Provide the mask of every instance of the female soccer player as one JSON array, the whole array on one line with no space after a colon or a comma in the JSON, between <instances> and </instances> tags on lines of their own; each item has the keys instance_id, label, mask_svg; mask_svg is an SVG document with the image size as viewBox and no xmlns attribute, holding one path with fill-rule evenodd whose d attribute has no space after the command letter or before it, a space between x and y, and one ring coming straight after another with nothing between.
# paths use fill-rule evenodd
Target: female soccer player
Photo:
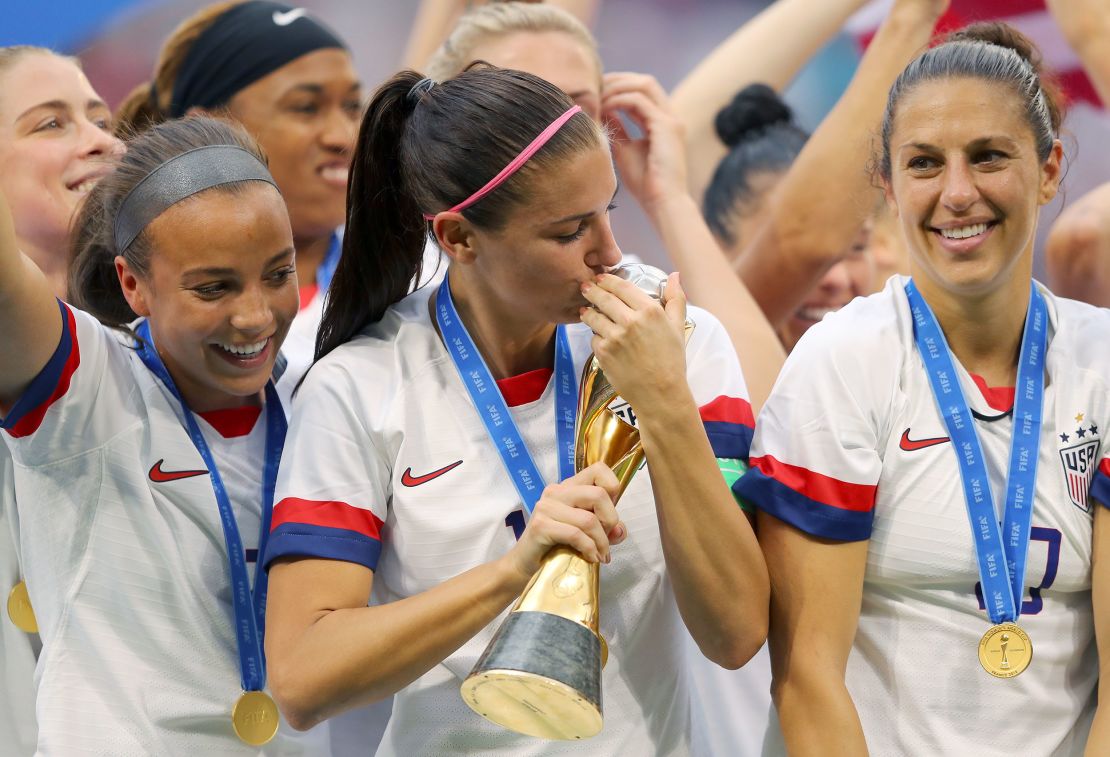
<instances>
[{"instance_id":1,"label":"female soccer player","mask_svg":"<svg viewBox=\"0 0 1110 757\"><path fill-rule=\"evenodd\" d=\"M15 245L43 271L53 292L65 296L66 248L70 222L88 192L111 167L110 159L117 155L122 144L110 134L110 110L89 83L75 60L35 46L0 47L0 190L13 208ZM36 740L33 675L39 642L20 567L19 532L14 500L11 457L5 444L0 440L0 596L9 606L0 616L0 694L6 706L0 708L0 741L17 755L33 754Z\"/></svg>"},{"instance_id":2,"label":"female soccer player","mask_svg":"<svg viewBox=\"0 0 1110 757\"><path fill-rule=\"evenodd\" d=\"M124 135L152 124L197 112L229 116L243 125L267 155L271 171L289 210L296 248L301 305L308 317L290 335L284 349L290 361L290 373L298 374L310 364L322 301L339 257L341 242L337 229L343 223L348 170L362 104L361 87L345 42L301 8L263 0L208 5L181 24L164 43L151 81L137 86L117 111L117 131Z\"/></svg>"},{"instance_id":3,"label":"female soccer player","mask_svg":"<svg viewBox=\"0 0 1110 757\"><path fill-rule=\"evenodd\" d=\"M1109 546L1110 465L1101 439L1110 420L1110 314L1054 295L1031 279L1037 211L1056 194L1061 175L1060 114L1053 91L1040 80L1029 41L1002 24L971 27L916 58L893 84L882 123L879 171L911 255L912 279L893 279L883 292L855 302L811 329L796 346L759 420L749 471L735 489L759 508L758 529L772 579L771 642L775 701L791 754L1056 754L1105 753L1110 746L1107 708L1095 708L1100 669L1096 647L1110 645L1107 575L1096 568Z\"/></svg>"},{"instance_id":4,"label":"female soccer player","mask_svg":"<svg viewBox=\"0 0 1110 757\"><path fill-rule=\"evenodd\" d=\"M774 191L806 143L808 135L795 124L790 107L767 85L753 84L740 91L729 105L718 113L716 123L718 137L730 150L719 164L705 193L704 212L707 221L722 249L734 261L741 256L745 245L750 244L764 221L770 217ZM797 308L786 317L778 329L785 349L791 349L805 331L829 312L834 312L854 298L873 292L874 267L868 252L866 230L860 230L849 248L831 265Z\"/></svg>"},{"instance_id":5,"label":"female soccer player","mask_svg":"<svg viewBox=\"0 0 1110 757\"><path fill-rule=\"evenodd\" d=\"M601 273L620 259L607 219L617 183L603 130L556 87L522 72L478 67L440 84L403 71L380 89L366 112L355 157L345 247L325 312L317 361L299 392L287 445L268 553L271 569L267 643L275 693L292 725L306 726L361 703L398 692L380 754L541 753L553 746L493 726L463 705L458 689L497 627L497 618L520 593L551 546L567 543L601 566L601 630L610 643L603 732L578 748L589 754L684 754L689 736L679 623L685 623L708 656L724 666L739 667L762 645L766 578L748 521L732 499L714 459L742 458L748 409L738 362L719 324L702 310L690 309L697 328L683 349L684 302L676 278L668 284L666 310L631 285ZM557 433L553 409L575 395L575 379L591 349L636 417L648 462L614 509L612 472L602 465L567 471L565 426ZM443 286L405 296L420 263L429 227L452 260ZM464 379L496 390L492 408L473 405ZM527 476L504 462L527 448L536 465ZM512 446L488 430L510 422L518 428ZM383 604L366 607L371 588Z\"/></svg>"},{"instance_id":6,"label":"female soccer player","mask_svg":"<svg viewBox=\"0 0 1110 757\"><path fill-rule=\"evenodd\" d=\"M241 130L206 118L160 124L132 142L117 168L92 189L76 223L69 305L57 301L45 277L17 248L6 204L0 207L0 420L15 463L15 488L26 577L45 646L38 670L39 752L64 754L254 754L276 725L276 710L267 710L260 634L266 582L251 582L255 552L262 549L286 417L270 383L279 347L297 308L293 244L287 212L255 145ZM274 746L281 754L307 752L297 736L281 734Z\"/></svg>"},{"instance_id":7,"label":"female soccer player","mask_svg":"<svg viewBox=\"0 0 1110 757\"><path fill-rule=\"evenodd\" d=\"M711 261L716 244L687 188L682 126L661 85L650 75L626 72L604 73L595 39L586 27L568 11L542 3L510 2L483 5L463 15L428 65L429 75L438 81L453 77L477 60L527 72L551 82L573 99L591 117L614 129L613 153L622 183L643 210L673 260ZM725 284L717 288L728 307L708 307L723 323L745 368L745 378L757 413L786 357L775 334L748 290L729 271ZM641 138L631 139L617 115L625 115L639 127ZM637 168L645 163L655 169L645 174Z\"/></svg>"},{"instance_id":8,"label":"female soccer player","mask_svg":"<svg viewBox=\"0 0 1110 757\"><path fill-rule=\"evenodd\" d=\"M776 327L789 351L803 331L821 318L830 301L819 292L831 267L850 257L850 251L866 241L868 219L880 198L865 167L873 151L870 125L880 120L886 91L915 54L929 42L934 25L947 6L947 0L895 0L843 95L771 188L764 188L767 199L761 208L727 208L750 221L729 244L722 244L730 261L712 255L676 260L692 299L718 312L728 308L731 295L727 272L733 269L753 294L766 318ZM673 101L686 126L692 175L699 176L711 169L727 185L731 178L727 161L705 166L719 151L720 142L705 133L713 124L722 92L734 92L735 81L757 76L781 89L823 39L836 31L839 22L859 0L839 0L820 4L819 11L803 0L779 0L729 38L675 88ZM706 208L711 214L720 199L706 195Z\"/></svg>"}]
</instances>

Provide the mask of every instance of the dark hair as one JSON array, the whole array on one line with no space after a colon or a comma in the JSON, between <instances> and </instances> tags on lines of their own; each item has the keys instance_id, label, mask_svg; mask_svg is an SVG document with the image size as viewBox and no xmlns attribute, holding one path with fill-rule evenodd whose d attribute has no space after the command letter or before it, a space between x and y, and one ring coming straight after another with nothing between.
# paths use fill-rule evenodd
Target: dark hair
<instances>
[{"instance_id":1,"label":"dark hair","mask_svg":"<svg viewBox=\"0 0 1110 757\"><path fill-rule=\"evenodd\" d=\"M1026 120L1033 134L1038 156L1042 162L1048 158L1062 122L1062 98L1054 82L1041 71L1042 60L1038 49L1029 39L1013 28L1001 22L983 22L970 25L949 35L943 44L926 51L913 60L899 76L891 88L881 127L882 153L879 166L880 175L887 180L891 175L890 142L897 106L904 95L922 82L950 78L974 78L1006 85L1022 100Z\"/></svg>"},{"instance_id":2,"label":"dark hair","mask_svg":"<svg viewBox=\"0 0 1110 757\"><path fill-rule=\"evenodd\" d=\"M116 135L124 139L166 120L178 75L197 39L206 31L229 9L240 4L244 0L233 0L207 5L185 20L172 31L163 44L155 66L152 80L137 85L126 97L115 113Z\"/></svg>"},{"instance_id":3,"label":"dark hair","mask_svg":"<svg viewBox=\"0 0 1110 757\"><path fill-rule=\"evenodd\" d=\"M715 125L717 134L730 151L717 166L705 194L703 211L707 222L716 237L728 246L736 243L735 221L755 199L750 179L761 173L782 173L792 164L808 138L808 134L794 123L791 109L772 88L764 84L751 84L740 91L729 104L716 115Z\"/></svg>"},{"instance_id":4,"label":"dark hair","mask_svg":"<svg viewBox=\"0 0 1110 757\"><path fill-rule=\"evenodd\" d=\"M421 213L436 213L461 202L496 175L554 120L574 105L566 95L548 82L526 73L481 64L445 82L411 91L424 77L410 69L396 74L376 92L362 120L348 184L346 226L342 253L330 287L316 345L316 360L346 341L409 293L411 283L420 273L423 250L430 228ZM499 230L514 210L525 202L534 177L579 152L605 144L599 126L583 113L576 114L520 169L490 194L461 212L466 219L481 229Z\"/></svg>"},{"instance_id":5,"label":"dark hair","mask_svg":"<svg viewBox=\"0 0 1110 757\"><path fill-rule=\"evenodd\" d=\"M74 225L70 240L70 259L67 300L110 326L124 325L136 317L123 295L115 268L115 256L122 255L134 271L144 276L148 271L152 248L148 233L144 230L123 250L117 249L114 231L116 218L123 200L136 185L162 164L187 151L211 145L233 145L247 150L264 163L265 158L252 138L239 126L217 119L194 117L158 124L130 141L115 170L100 180L87 197ZM246 181L220 185L202 193L220 191L232 194L243 191Z\"/></svg>"}]
</instances>

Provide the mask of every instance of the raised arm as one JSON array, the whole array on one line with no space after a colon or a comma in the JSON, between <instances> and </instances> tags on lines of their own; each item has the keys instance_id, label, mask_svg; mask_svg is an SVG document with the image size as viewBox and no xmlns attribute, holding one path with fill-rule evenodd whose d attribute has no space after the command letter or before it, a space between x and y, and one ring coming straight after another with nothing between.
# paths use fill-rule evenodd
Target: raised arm
<instances>
[{"instance_id":1,"label":"raised arm","mask_svg":"<svg viewBox=\"0 0 1110 757\"><path fill-rule=\"evenodd\" d=\"M846 667L859 619L868 541L838 543L810 536L762 511L757 515L757 528L771 581L770 646L773 679L772 694L789 754L867 755L867 749L859 717L845 684Z\"/></svg>"},{"instance_id":2,"label":"raised arm","mask_svg":"<svg viewBox=\"0 0 1110 757\"><path fill-rule=\"evenodd\" d=\"M1103 104L1110 106L1110 46L1106 43L1110 36L1110 6L1102 0L1046 0L1046 4L1059 25L1073 50L1077 53Z\"/></svg>"},{"instance_id":3,"label":"raised arm","mask_svg":"<svg viewBox=\"0 0 1110 757\"><path fill-rule=\"evenodd\" d=\"M750 523L737 504L717 465L718 458L747 459L747 444L710 443L691 384L696 380L703 392L740 403L743 392L735 357L715 324L705 323L700 328L714 330L693 337L701 342L696 352L692 343L688 355L683 336L686 317L685 297L673 274L667 284L665 310L626 281L604 274L596 284L583 287L583 294L596 308L583 308L582 321L596 333L591 347L613 385L635 411L653 488L666 567L683 621L705 656L726 668L736 668L747 662L765 642L768 601L767 571Z\"/></svg>"},{"instance_id":4,"label":"raised arm","mask_svg":"<svg viewBox=\"0 0 1110 757\"><path fill-rule=\"evenodd\" d=\"M782 323L801 304L805 296L835 262L844 254L878 199L868 168L890 86L916 53L928 43L937 20L948 6L948 0L897 0L862 59L856 73L841 99L814 133L770 199L766 219L737 261L737 270L773 326Z\"/></svg>"},{"instance_id":5,"label":"raised arm","mask_svg":"<svg viewBox=\"0 0 1110 757\"><path fill-rule=\"evenodd\" d=\"M781 92L821 47L834 37L848 17L868 0L778 0L742 26L717 47L673 89L671 97L674 108L686 129L686 152L689 169L688 186L693 197L700 202L717 165L726 153L726 148L717 136L714 125L717 112L727 104L740 89L751 83L762 82Z\"/></svg>"},{"instance_id":6,"label":"raised arm","mask_svg":"<svg viewBox=\"0 0 1110 757\"><path fill-rule=\"evenodd\" d=\"M1067 207L1052 225L1045 248L1048 279L1052 291L1062 296L1080 300L1102 307L1110 307L1110 182L1094 189Z\"/></svg>"},{"instance_id":7,"label":"raised arm","mask_svg":"<svg viewBox=\"0 0 1110 757\"><path fill-rule=\"evenodd\" d=\"M5 414L46 364L58 345L62 328L57 304L49 283L34 263L19 251L12 217L4 195L0 192L0 414Z\"/></svg>"},{"instance_id":8,"label":"raised arm","mask_svg":"<svg viewBox=\"0 0 1110 757\"><path fill-rule=\"evenodd\" d=\"M686 188L682 128L658 82L651 76L633 73L610 73L605 76L602 105L614 131L613 151L625 187L633 194L646 212L682 278L684 288L694 303L710 311L722 322L740 359L754 412L758 411L769 394L785 358L781 343L753 297L733 270L711 233L698 206ZM634 141L614 116L618 111L629 115L645 136Z\"/></svg>"}]
</instances>

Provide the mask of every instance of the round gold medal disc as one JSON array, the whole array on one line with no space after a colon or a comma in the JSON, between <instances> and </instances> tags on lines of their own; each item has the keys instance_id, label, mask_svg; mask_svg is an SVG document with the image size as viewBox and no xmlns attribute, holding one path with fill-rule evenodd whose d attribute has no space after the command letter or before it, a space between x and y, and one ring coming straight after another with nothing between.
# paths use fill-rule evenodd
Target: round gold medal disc
<instances>
[{"instance_id":1,"label":"round gold medal disc","mask_svg":"<svg viewBox=\"0 0 1110 757\"><path fill-rule=\"evenodd\" d=\"M37 621L30 600L25 582L21 581L10 592L7 603L7 609L9 617L15 626L26 633L38 633Z\"/></svg>"},{"instance_id":2,"label":"round gold medal disc","mask_svg":"<svg viewBox=\"0 0 1110 757\"><path fill-rule=\"evenodd\" d=\"M234 706L232 713L232 722L236 735L244 742L253 746L261 746L269 742L277 732L279 723L279 713L276 705L269 695L261 691L250 691L243 693Z\"/></svg>"},{"instance_id":3,"label":"round gold medal disc","mask_svg":"<svg viewBox=\"0 0 1110 757\"><path fill-rule=\"evenodd\" d=\"M984 635L979 643L978 654L981 665L991 675L1000 678L1011 678L1023 672L1032 661L1032 645L1028 636L1020 627L1013 623L1003 623L991 627Z\"/></svg>"}]
</instances>

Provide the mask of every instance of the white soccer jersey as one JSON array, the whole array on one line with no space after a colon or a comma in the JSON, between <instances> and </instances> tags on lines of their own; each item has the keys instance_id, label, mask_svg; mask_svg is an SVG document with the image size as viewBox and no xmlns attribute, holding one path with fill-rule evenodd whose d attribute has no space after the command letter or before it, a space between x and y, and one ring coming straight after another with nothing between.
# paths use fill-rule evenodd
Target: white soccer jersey
<instances>
[{"instance_id":1,"label":"white soccer jersey","mask_svg":"<svg viewBox=\"0 0 1110 757\"><path fill-rule=\"evenodd\" d=\"M525 521L520 499L434 327L428 309L429 289L408 296L355 340L336 349L313 368L296 399L281 472L267 561L289 555L338 559L363 564L375 571L374 594L382 603L414 595L507 552ZM603 676L605 726L601 734L584 742L550 742L517 735L488 723L464 705L458 689L501 622L497 620L395 697L393 712L379 754L404 756L460 753L634 755L670 755L688 752L688 700L679 634L682 627L665 568L649 475L641 470L618 504L630 534L626 542L614 548L613 563L601 568L601 629L611 649ZM690 309L697 326L688 347L688 376L714 448L719 457L744 458L750 442L751 412L736 356L720 324L705 311ZM513 417L547 482L558 478L552 387L544 376L540 398L512 408ZM579 370L590 351L591 332L582 324L567 327L571 350Z\"/></svg>"},{"instance_id":2,"label":"white soccer jersey","mask_svg":"<svg viewBox=\"0 0 1110 757\"><path fill-rule=\"evenodd\" d=\"M0 706L0 754L21 757L33 754L37 731L34 708L34 673L39 642L37 634L28 634L16 627L8 616L6 609L0 607ZM0 600L6 605L8 593L23 578L19 556L19 530L15 504L12 459L5 443L0 436L0 593Z\"/></svg>"},{"instance_id":3,"label":"white soccer jersey","mask_svg":"<svg viewBox=\"0 0 1110 757\"><path fill-rule=\"evenodd\" d=\"M326 753L326 732L298 735L285 728L264 751L244 745L233 733L229 712L241 692L227 553L207 468L179 420L180 404L141 362L127 335L104 327L84 312L62 305L63 334L55 355L2 422L14 460L23 566L44 644L37 676L38 753L50 755L296 755ZM235 410L198 416L229 493L252 573L259 536L265 423Z\"/></svg>"},{"instance_id":4,"label":"white soccer jersey","mask_svg":"<svg viewBox=\"0 0 1110 757\"><path fill-rule=\"evenodd\" d=\"M977 563L958 465L916 346L902 277L893 277L881 293L854 302L810 330L793 351L759 419L749 472L737 485L737 492L760 508L810 534L840 540L870 540L859 624L845 677L872 755L1069 755L1081 753L1092 717L1098 672L1091 604L1092 498L1110 506L1110 466L1100 440L1110 422L1110 312L1045 293L1050 315L1042 436L1021 622L1035 649L1029 669L1013 679L995 679L977 661L978 642L991 623L982 607ZM1004 498L1012 420L1006 403L957 364L961 385L975 417L999 516Z\"/></svg>"}]
</instances>

